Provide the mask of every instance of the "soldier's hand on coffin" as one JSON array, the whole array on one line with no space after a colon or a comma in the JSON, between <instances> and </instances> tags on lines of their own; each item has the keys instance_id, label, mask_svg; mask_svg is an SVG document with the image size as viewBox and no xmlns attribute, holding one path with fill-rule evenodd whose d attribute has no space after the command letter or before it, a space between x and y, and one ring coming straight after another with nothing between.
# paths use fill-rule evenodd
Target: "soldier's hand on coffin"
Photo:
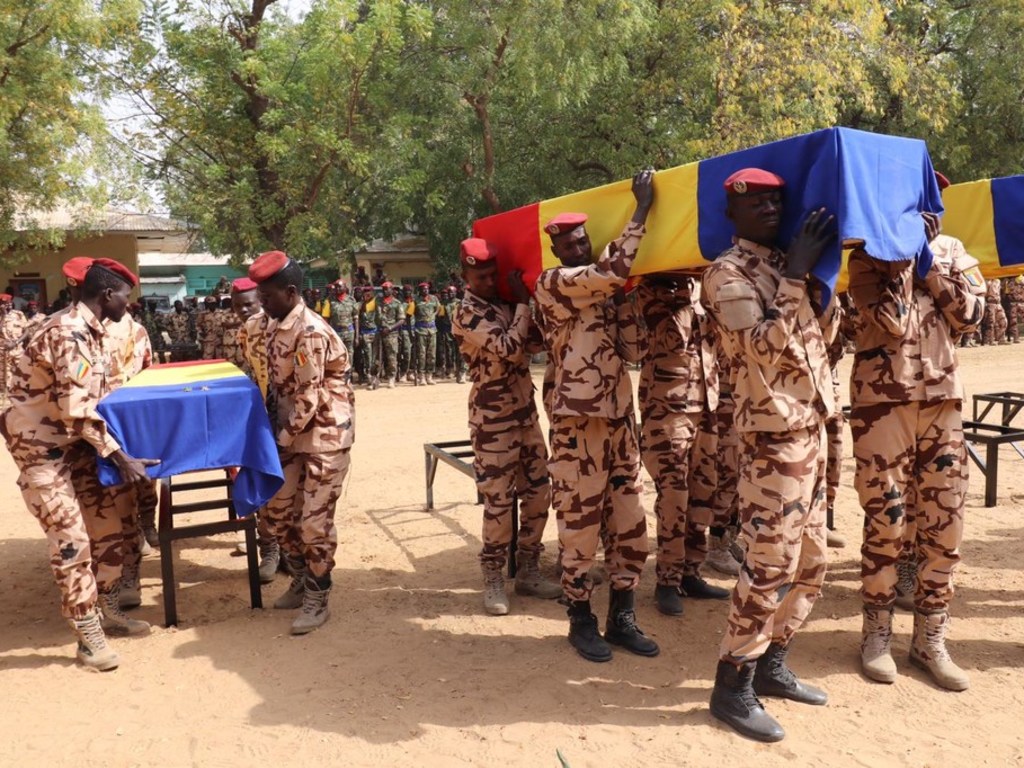
<instances>
[{"instance_id":1,"label":"soldier's hand on coffin","mask_svg":"<svg viewBox=\"0 0 1024 768\"><path fill-rule=\"evenodd\" d=\"M825 248L836 239L835 217L827 213L826 209L820 208L809 213L790 245L787 255L784 277L795 279L803 279L817 264Z\"/></svg>"},{"instance_id":2,"label":"soldier's hand on coffin","mask_svg":"<svg viewBox=\"0 0 1024 768\"><path fill-rule=\"evenodd\" d=\"M120 474L122 482L128 484L150 480L144 468L161 464L160 460L154 459L137 459L128 455L121 449L110 456Z\"/></svg>"}]
</instances>

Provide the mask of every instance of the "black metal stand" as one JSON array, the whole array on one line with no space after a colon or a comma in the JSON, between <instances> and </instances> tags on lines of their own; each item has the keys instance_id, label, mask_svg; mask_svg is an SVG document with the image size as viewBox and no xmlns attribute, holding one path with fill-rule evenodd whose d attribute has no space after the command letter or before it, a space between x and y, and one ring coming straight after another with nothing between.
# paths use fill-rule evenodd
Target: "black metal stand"
<instances>
[{"instance_id":1,"label":"black metal stand","mask_svg":"<svg viewBox=\"0 0 1024 768\"><path fill-rule=\"evenodd\" d=\"M999 447L1006 444L1010 445L1020 457L1024 459L1024 453L1018 443L1024 439L1024 428L1011 426L1011 423L1024 407L1024 394L1013 392L1001 392L977 395L973 399L973 420L964 422L964 433L968 454L985 476L985 507L994 507L997 503L997 496L999 457ZM1001 420L997 425L983 421L997 405L1001 407ZM985 457L981 456L975 445L985 445Z\"/></svg>"}]
</instances>

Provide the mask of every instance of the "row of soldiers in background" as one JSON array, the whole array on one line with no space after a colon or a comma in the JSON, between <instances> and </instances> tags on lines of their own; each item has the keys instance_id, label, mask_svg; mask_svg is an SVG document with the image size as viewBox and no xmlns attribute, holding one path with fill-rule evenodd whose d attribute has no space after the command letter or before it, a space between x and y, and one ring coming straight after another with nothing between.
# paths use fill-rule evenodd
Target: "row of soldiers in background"
<instances>
[{"instance_id":1,"label":"row of soldiers in background","mask_svg":"<svg viewBox=\"0 0 1024 768\"><path fill-rule=\"evenodd\" d=\"M976 332L968 335L961 341L961 346L970 346L1020 343L1020 327L1024 320L1024 275L1014 277L988 280L987 284L984 315L980 329Z\"/></svg>"}]
</instances>

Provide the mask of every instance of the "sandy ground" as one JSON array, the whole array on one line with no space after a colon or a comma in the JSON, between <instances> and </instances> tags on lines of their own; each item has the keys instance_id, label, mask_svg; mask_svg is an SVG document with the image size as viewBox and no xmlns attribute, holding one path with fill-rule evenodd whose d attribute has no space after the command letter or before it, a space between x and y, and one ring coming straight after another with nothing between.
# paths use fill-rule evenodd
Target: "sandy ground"
<instances>
[{"instance_id":1,"label":"sandy ground","mask_svg":"<svg viewBox=\"0 0 1024 768\"><path fill-rule=\"evenodd\" d=\"M972 689L959 694L942 691L906 662L911 618L903 613L896 620L899 679L893 686L874 685L859 674L858 514L848 440L836 522L854 544L831 552L825 591L790 655L797 672L828 690L831 702L822 709L773 700L769 705L789 734L780 745L757 745L714 722L707 706L727 604L689 601L684 618L663 618L653 607L652 560L637 598L640 623L662 646L661 656L651 661L620 652L605 666L585 662L567 646L565 610L555 603L512 597L513 614L502 618L483 616L477 561L481 512L470 479L443 465L438 470L433 513L424 506L423 442L465 438L465 385L442 385L358 393L358 432L349 484L338 511L340 543L330 623L309 637L289 637L290 612L249 610L244 568L231 536L191 540L177 545L180 627L164 630L158 557L143 565L144 604L136 613L155 624L149 637L114 641L123 661L118 671L99 675L75 667L72 635L59 615L57 591L48 572L45 542L17 492L14 466L5 451L0 458L0 613L1 765L79 765L85 759L110 766L363 765L559 765L559 753L570 766L661 765L857 766L1024 765L1024 542L1024 464L1004 448L998 507L983 507L983 476L973 469L950 648L971 676ZM969 393L1024 389L1024 345L965 350L962 358ZM549 525L544 567L552 566L556 532ZM268 604L286 587L281 576L263 591ZM608 592L599 590L596 610L603 616ZM652 510L652 486L647 480L646 509Z\"/></svg>"}]
</instances>

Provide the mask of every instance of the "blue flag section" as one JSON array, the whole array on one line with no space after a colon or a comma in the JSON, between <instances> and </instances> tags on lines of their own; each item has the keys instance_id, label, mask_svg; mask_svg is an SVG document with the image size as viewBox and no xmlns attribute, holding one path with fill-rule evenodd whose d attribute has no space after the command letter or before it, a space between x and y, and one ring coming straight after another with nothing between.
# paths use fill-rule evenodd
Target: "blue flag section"
<instances>
[{"instance_id":1,"label":"blue flag section","mask_svg":"<svg viewBox=\"0 0 1024 768\"><path fill-rule=\"evenodd\" d=\"M995 239L1001 267L1024 266L1024 176L1016 176L991 179L991 190Z\"/></svg>"},{"instance_id":2,"label":"blue flag section","mask_svg":"<svg viewBox=\"0 0 1024 768\"><path fill-rule=\"evenodd\" d=\"M148 474L155 479L194 471L234 467L240 468L231 490L236 512L245 517L265 504L284 483L275 439L259 389L243 374L203 379L201 367L156 366L143 372L128 384L102 399L98 408L111 433L129 455L139 458L159 459L161 463L148 469ZM120 483L120 475L111 462L100 459L98 476L104 485ZM183 380L179 383L164 383L177 377Z\"/></svg>"},{"instance_id":3,"label":"blue flag section","mask_svg":"<svg viewBox=\"0 0 1024 768\"><path fill-rule=\"evenodd\" d=\"M698 190L698 242L704 258L712 259L731 246L733 227L725 215L724 181L732 172L752 166L776 173L786 181L780 243L786 247L809 212L822 206L837 217L838 237L834 245L826 251L813 273L833 293L840 271L843 244L861 244L874 257L886 261L917 260L918 270L922 275L930 268L932 256L927 244L921 211L943 213L943 205L925 141L875 134L844 128L831 128L706 160L699 163Z\"/></svg>"}]
</instances>

